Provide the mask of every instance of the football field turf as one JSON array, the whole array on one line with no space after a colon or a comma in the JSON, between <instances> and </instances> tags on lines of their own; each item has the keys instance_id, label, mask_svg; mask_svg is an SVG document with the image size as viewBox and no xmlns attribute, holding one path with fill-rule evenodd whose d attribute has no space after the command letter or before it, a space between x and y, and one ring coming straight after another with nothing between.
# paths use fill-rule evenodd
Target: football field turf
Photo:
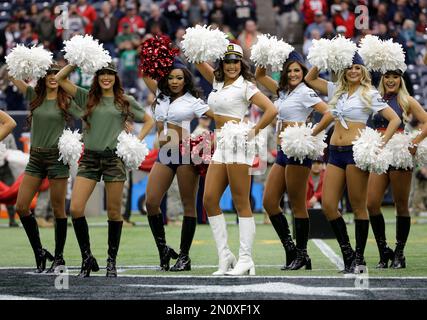
<instances>
[{"instance_id":1,"label":"football field turf","mask_svg":"<svg viewBox=\"0 0 427 320\"><path fill-rule=\"evenodd\" d=\"M131 218L138 225L123 229L118 259L119 279L105 279L105 268L107 253L107 228L106 217L88 218L92 251L102 269L89 279L77 279L74 275L78 273L81 261L80 253L73 229L70 225L64 255L69 271L69 290L36 290L36 288L54 288L55 276L37 275L32 272L35 264L33 254L23 228L7 228L7 220L0 220L0 280L0 297L7 298L88 299L185 299L191 297L198 299L266 299L273 294L278 299L336 299L427 299L427 218L413 218L410 235L405 251L407 268L399 270L389 269L381 270L375 269L378 259L377 247L371 229L365 253L368 270L361 278L340 274L336 260L342 258L335 239L309 240L308 250L314 270L280 271L285 259L282 246L272 226L263 223L263 214L255 214L257 225L253 253L253 258L256 265L256 277L211 277L211 273L216 270L218 258L215 245L209 225L198 225L191 250L192 270L178 273L158 271L158 253L145 216L136 214ZM238 226L234 214L226 214L228 224L229 244L234 254L238 256L239 240ZM395 223L393 208L384 208L388 244L394 249ZM169 225L165 227L168 244L178 251L181 227ZM54 228L42 228L40 232L43 246L54 253ZM351 215L345 215L351 242L354 247L354 226ZM170 294L182 291L182 295Z\"/></svg>"}]
</instances>

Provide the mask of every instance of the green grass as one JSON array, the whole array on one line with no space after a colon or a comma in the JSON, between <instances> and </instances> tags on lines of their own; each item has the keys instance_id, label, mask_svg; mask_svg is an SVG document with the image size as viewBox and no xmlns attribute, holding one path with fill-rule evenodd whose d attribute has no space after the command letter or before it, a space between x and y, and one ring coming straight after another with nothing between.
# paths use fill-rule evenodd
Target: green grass
<instances>
[{"instance_id":1,"label":"green grass","mask_svg":"<svg viewBox=\"0 0 427 320\"><path fill-rule=\"evenodd\" d=\"M308 250L313 266L313 271L302 270L291 272L280 271L280 267L284 262L284 251L272 226L262 224L263 214L256 214L257 223L256 236L253 252L253 257L257 267L257 275L276 276L288 275L297 276L309 275L322 276L340 276L335 266L321 252L313 242L309 241ZM378 254L375 241L371 229L365 254L370 276L427 276L427 224L415 224L411 224L411 231L405 252L407 263L407 268L402 270L378 270L374 268L378 261ZM118 261L118 265L142 265L157 266L159 261L157 250L145 216L135 214L131 219L141 224L135 227L123 229ZM23 228L2 228L0 230L0 267L34 267L34 257ZM210 227L206 225L198 225L191 251L192 264L194 267L192 271L178 274L193 275L210 275L217 268L196 268L202 265L217 266L217 253ZM104 266L107 253L107 233L106 216L88 218L89 224L96 223L105 223L105 226L90 226L90 232L92 251L100 264ZM67 265L79 266L81 262L80 254L73 229L69 226L67 242L64 254ZM167 243L178 251L179 247L181 227L177 226L166 226ZM54 229L39 229L43 245L53 253L54 249ZM239 244L238 226L232 223L228 226L230 247L237 256ZM389 245L394 249L395 223L386 223L386 229ZM126 270L125 274L159 275L159 271L149 270ZM336 240L324 240L340 257L340 252ZM386 220L394 221L393 208L385 208L384 212ZM351 241L354 247L354 224L349 224L348 229ZM231 222L235 221L235 215L227 214L227 219ZM0 220L0 225L6 225L8 220ZM351 220L351 215L346 215L345 220Z\"/></svg>"}]
</instances>

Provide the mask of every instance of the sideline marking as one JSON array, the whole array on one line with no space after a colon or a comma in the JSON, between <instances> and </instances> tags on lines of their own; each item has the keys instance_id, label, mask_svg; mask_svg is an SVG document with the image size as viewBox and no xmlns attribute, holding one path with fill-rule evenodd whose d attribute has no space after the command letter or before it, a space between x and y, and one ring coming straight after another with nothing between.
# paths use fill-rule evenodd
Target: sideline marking
<instances>
[{"instance_id":1,"label":"sideline marking","mask_svg":"<svg viewBox=\"0 0 427 320\"><path fill-rule=\"evenodd\" d=\"M344 265L341 257L338 256L330 246L326 244L323 240L319 239L312 239L313 242L326 257L336 266L338 270L342 270L344 269Z\"/></svg>"}]
</instances>

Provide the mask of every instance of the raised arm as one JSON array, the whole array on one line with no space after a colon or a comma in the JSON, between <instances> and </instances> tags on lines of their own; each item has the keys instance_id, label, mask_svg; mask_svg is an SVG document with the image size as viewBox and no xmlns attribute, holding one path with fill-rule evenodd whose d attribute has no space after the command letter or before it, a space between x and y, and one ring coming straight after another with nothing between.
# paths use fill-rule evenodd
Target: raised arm
<instances>
[{"instance_id":1,"label":"raised arm","mask_svg":"<svg viewBox=\"0 0 427 320\"><path fill-rule=\"evenodd\" d=\"M195 65L197 69L201 74L208 82L212 84L214 80L214 70L207 62L204 62L200 63L196 63Z\"/></svg>"},{"instance_id":2,"label":"raised arm","mask_svg":"<svg viewBox=\"0 0 427 320\"><path fill-rule=\"evenodd\" d=\"M314 108L315 110L323 115L321 119L318 124L314 127L312 134L314 136L315 136L322 131L328 127L328 126L334 119L329 109L328 105L324 102L322 101L315 105Z\"/></svg>"},{"instance_id":3,"label":"raised arm","mask_svg":"<svg viewBox=\"0 0 427 320\"><path fill-rule=\"evenodd\" d=\"M401 122L400 118L399 117L393 109L389 106L388 107L380 111L380 113L385 119L389 121L389 123L384 133L384 137L383 139L384 143L387 143L393 135L398 128Z\"/></svg>"},{"instance_id":4,"label":"raised arm","mask_svg":"<svg viewBox=\"0 0 427 320\"><path fill-rule=\"evenodd\" d=\"M266 68L260 67L256 67L255 77L257 81L271 92L274 94L276 94L279 87L276 81L274 80L266 74Z\"/></svg>"},{"instance_id":5,"label":"raised arm","mask_svg":"<svg viewBox=\"0 0 427 320\"><path fill-rule=\"evenodd\" d=\"M263 115L254 128L256 134L261 130L268 126L275 118L277 115L277 110L273 103L264 94L260 92L255 93L250 100L250 101L256 105L264 111Z\"/></svg>"},{"instance_id":6,"label":"raised arm","mask_svg":"<svg viewBox=\"0 0 427 320\"><path fill-rule=\"evenodd\" d=\"M325 80L319 77L319 71L317 67L312 67L307 74L304 79L308 86L324 95L328 95L328 82Z\"/></svg>"},{"instance_id":7,"label":"raised arm","mask_svg":"<svg viewBox=\"0 0 427 320\"><path fill-rule=\"evenodd\" d=\"M213 110L210 109L204 113L206 116L212 119L214 119L214 114Z\"/></svg>"},{"instance_id":8,"label":"raised arm","mask_svg":"<svg viewBox=\"0 0 427 320\"><path fill-rule=\"evenodd\" d=\"M0 129L0 141L2 141L5 137L9 135L16 126L16 121L5 112L0 110L0 124L1 122Z\"/></svg>"},{"instance_id":9,"label":"raised arm","mask_svg":"<svg viewBox=\"0 0 427 320\"><path fill-rule=\"evenodd\" d=\"M55 78L58 83L67 93L73 97L75 97L78 88L73 82L68 79L68 77L76 68L76 66L72 65L65 65L55 76Z\"/></svg>"},{"instance_id":10,"label":"raised arm","mask_svg":"<svg viewBox=\"0 0 427 320\"><path fill-rule=\"evenodd\" d=\"M18 88L19 92L25 96L27 89L29 85L25 82L21 80L18 80L9 75L8 76L9 80Z\"/></svg>"},{"instance_id":11,"label":"raised arm","mask_svg":"<svg viewBox=\"0 0 427 320\"><path fill-rule=\"evenodd\" d=\"M157 81L156 81L150 77L143 75L143 79L146 85L150 91L154 94L156 94L157 88L158 88L157 83Z\"/></svg>"},{"instance_id":12,"label":"raised arm","mask_svg":"<svg viewBox=\"0 0 427 320\"><path fill-rule=\"evenodd\" d=\"M138 139L143 140L153 127L155 123L154 119L149 115L147 114L145 114L143 120L143 127L142 127L138 136Z\"/></svg>"}]
</instances>

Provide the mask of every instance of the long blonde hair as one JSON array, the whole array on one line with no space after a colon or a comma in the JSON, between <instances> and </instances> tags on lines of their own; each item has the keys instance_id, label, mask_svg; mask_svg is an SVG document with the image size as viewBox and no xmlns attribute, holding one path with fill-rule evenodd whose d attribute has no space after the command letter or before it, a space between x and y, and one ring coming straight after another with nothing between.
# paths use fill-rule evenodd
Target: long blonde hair
<instances>
[{"instance_id":1,"label":"long blonde hair","mask_svg":"<svg viewBox=\"0 0 427 320\"><path fill-rule=\"evenodd\" d=\"M409 103L409 99L410 95L407 90L405 82L402 76L400 75L399 74L400 80L400 84L399 89L397 95L397 99L398 105L402 108L403 112L403 118L404 122L408 122L409 120L410 108ZM381 78L378 90L383 98L386 92L385 91L384 78L385 74L381 76Z\"/></svg>"},{"instance_id":2,"label":"long blonde hair","mask_svg":"<svg viewBox=\"0 0 427 320\"><path fill-rule=\"evenodd\" d=\"M370 75L367 68L360 64L362 72L362 78L360 82L360 86L362 87L361 96L362 101L367 109L371 109L371 99L370 90L372 90L371 79ZM338 74L338 78L337 82L338 86L336 91L329 103L329 107L332 109L336 107L337 102L340 96L349 90L348 82L345 75L347 69L343 69Z\"/></svg>"}]
</instances>

